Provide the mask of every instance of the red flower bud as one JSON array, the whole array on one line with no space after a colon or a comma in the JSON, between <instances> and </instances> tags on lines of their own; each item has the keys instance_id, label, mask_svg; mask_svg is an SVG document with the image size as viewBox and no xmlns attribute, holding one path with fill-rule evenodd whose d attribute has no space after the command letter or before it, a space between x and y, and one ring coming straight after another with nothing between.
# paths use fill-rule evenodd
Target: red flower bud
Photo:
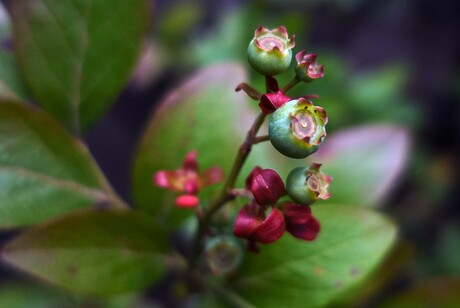
<instances>
[{"instance_id":1,"label":"red flower bud","mask_svg":"<svg viewBox=\"0 0 460 308\"><path fill-rule=\"evenodd\" d=\"M269 169L263 169L257 166L252 171L248 177L246 181L246 188L252 191L254 197L257 203L261 205L270 205L276 203L280 197L286 194L285 186L281 178L275 170Z\"/></svg>"}]
</instances>

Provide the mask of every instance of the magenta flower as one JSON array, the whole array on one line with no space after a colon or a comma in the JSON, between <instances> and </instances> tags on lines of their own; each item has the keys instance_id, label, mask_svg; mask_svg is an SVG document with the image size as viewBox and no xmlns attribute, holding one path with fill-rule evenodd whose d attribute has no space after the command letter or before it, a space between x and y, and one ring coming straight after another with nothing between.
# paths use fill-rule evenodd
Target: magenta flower
<instances>
[{"instance_id":1,"label":"magenta flower","mask_svg":"<svg viewBox=\"0 0 460 308\"><path fill-rule=\"evenodd\" d=\"M256 202L260 205L270 205L276 203L280 197L286 194L285 186L281 178L275 170L269 169L263 169L257 165L249 175L246 180L246 189L251 191L253 195Z\"/></svg>"},{"instance_id":2,"label":"magenta flower","mask_svg":"<svg viewBox=\"0 0 460 308\"><path fill-rule=\"evenodd\" d=\"M176 205L180 207L196 207L199 203L199 198L196 196L200 189L218 182L222 181L224 177L222 169L219 167L212 167L203 172L199 173L199 165L196 159L198 154L197 151L192 151L187 154L184 160L182 168L176 170L170 171L161 170L155 173L153 180L157 186L171 190L181 192L185 192L185 194L179 196L176 200Z\"/></svg>"},{"instance_id":3,"label":"magenta flower","mask_svg":"<svg viewBox=\"0 0 460 308\"><path fill-rule=\"evenodd\" d=\"M290 234L297 238L308 241L311 241L315 239L320 230L320 225L317 219L312 216L310 207L300 205L293 203L284 203L282 206L285 221L286 229Z\"/></svg>"},{"instance_id":4,"label":"magenta flower","mask_svg":"<svg viewBox=\"0 0 460 308\"><path fill-rule=\"evenodd\" d=\"M309 54L306 53L306 49L296 54L295 58L297 63L295 70L296 76L299 80L307 82L320 78L324 77L324 65L318 65L316 59L317 55L313 53Z\"/></svg>"}]
</instances>

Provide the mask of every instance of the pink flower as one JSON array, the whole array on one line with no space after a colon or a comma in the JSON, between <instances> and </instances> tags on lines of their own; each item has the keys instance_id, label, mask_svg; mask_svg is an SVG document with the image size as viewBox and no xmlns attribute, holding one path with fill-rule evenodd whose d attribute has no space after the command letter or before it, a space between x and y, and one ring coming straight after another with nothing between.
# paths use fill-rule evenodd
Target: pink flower
<instances>
[{"instance_id":1,"label":"pink flower","mask_svg":"<svg viewBox=\"0 0 460 308\"><path fill-rule=\"evenodd\" d=\"M199 165L196 159L198 154L197 151L192 151L187 154L184 160L182 168L176 170L170 171L161 170L155 173L153 179L154 182L157 186L171 190L181 192L185 192L185 194L179 196L176 200L176 205L180 207L194 207L199 204L199 200L197 194L201 188L214 184L223 180L223 170L219 167L212 167L200 173L199 170Z\"/></svg>"}]
</instances>

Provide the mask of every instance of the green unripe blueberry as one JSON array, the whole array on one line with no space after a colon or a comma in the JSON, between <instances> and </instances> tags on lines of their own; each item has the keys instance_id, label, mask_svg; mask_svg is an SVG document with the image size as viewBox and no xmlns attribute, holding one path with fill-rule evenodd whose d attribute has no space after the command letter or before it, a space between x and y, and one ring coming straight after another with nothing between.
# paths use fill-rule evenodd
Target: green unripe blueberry
<instances>
[{"instance_id":1,"label":"green unripe blueberry","mask_svg":"<svg viewBox=\"0 0 460 308\"><path fill-rule=\"evenodd\" d=\"M249 64L259 73L266 76L272 76L283 72L289 68L292 57L292 52L291 50L295 45L293 36L289 39L286 28L282 26L273 30L269 30L261 26L255 31L255 35L248 47L247 51Z\"/></svg>"},{"instance_id":2,"label":"green unripe blueberry","mask_svg":"<svg viewBox=\"0 0 460 308\"><path fill-rule=\"evenodd\" d=\"M310 205L318 199L328 199L331 195L327 189L332 179L331 177L321 172L320 171L321 164L312 163L310 167L299 167L292 170L289 174L286 181L286 189L288 194L292 200L301 205Z\"/></svg>"},{"instance_id":3,"label":"green unripe blueberry","mask_svg":"<svg viewBox=\"0 0 460 308\"><path fill-rule=\"evenodd\" d=\"M304 158L318 150L326 135L325 126L327 122L327 115L323 108L315 106L304 98L301 98L296 100L292 100L286 103L275 111L272 115L269 122L269 138L273 146L281 153L292 158Z\"/></svg>"},{"instance_id":4,"label":"green unripe blueberry","mask_svg":"<svg viewBox=\"0 0 460 308\"><path fill-rule=\"evenodd\" d=\"M313 53L309 53L305 50L298 52L295 57L297 64L295 68L296 78L300 81L309 82L316 79L324 77L324 66L317 64L316 57L317 59L317 55Z\"/></svg>"},{"instance_id":5,"label":"green unripe blueberry","mask_svg":"<svg viewBox=\"0 0 460 308\"><path fill-rule=\"evenodd\" d=\"M243 252L237 240L232 236L223 235L219 235L214 237L206 243L205 252L204 254L207 262L210 268L215 275L227 274L235 270L240 264Z\"/></svg>"}]
</instances>

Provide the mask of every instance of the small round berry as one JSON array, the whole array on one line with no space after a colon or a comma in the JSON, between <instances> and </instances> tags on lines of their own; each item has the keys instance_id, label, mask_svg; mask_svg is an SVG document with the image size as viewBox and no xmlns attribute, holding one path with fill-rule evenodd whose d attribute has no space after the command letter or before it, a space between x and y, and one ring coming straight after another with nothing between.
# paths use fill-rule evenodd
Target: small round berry
<instances>
[{"instance_id":1,"label":"small round berry","mask_svg":"<svg viewBox=\"0 0 460 308\"><path fill-rule=\"evenodd\" d=\"M316 59L317 55L313 53L307 54L306 49L296 54L295 58L297 63L295 68L296 78L301 81L307 82L324 77L324 65L318 65Z\"/></svg>"},{"instance_id":2,"label":"small round berry","mask_svg":"<svg viewBox=\"0 0 460 308\"><path fill-rule=\"evenodd\" d=\"M286 103L274 112L269 122L269 138L273 146L281 153L292 158L304 158L318 150L326 135L325 126L327 122L327 115L323 108L315 106L304 98L290 101Z\"/></svg>"},{"instance_id":3,"label":"small round berry","mask_svg":"<svg viewBox=\"0 0 460 308\"><path fill-rule=\"evenodd\" d=\"M235 237L226 235L219 235L214 237L206 243L205 252L205 257L210 268L215 275L221 275L229 273L235 270L239 265L241 261L242 255L242 250L240 246Z\"/></svg>"},{"instance_id":4,"label":"small round berry","mask_svg":"<svg viewBox=\"0 0 460 308\"><path fill-rule=\"evenodd\" d=\"M327 200L331 195L327 189L332 179L331 177L325 174L320 171L321 164L313 163L308 167L299 167L292 170L289 174L286 181L286 187L288 195L297 203L303 205L310 205L318 199Z\"/></svg>"},{"instance_id":5,"label":"small round berry","mask_svg":"<svg viewBox=\"0 0 460 308\"><path fill-rule=\"evenodd\" d=\"M295 46L294 35L289 38L285 27L281 26L273 30L269 30L261 26L255 31L255 35L249 44L247 52L250 65L259 73L266 76L272 76L283 72L289 68L292 58L292 53L291 49Z\"/></svg>"}]
</instances>

